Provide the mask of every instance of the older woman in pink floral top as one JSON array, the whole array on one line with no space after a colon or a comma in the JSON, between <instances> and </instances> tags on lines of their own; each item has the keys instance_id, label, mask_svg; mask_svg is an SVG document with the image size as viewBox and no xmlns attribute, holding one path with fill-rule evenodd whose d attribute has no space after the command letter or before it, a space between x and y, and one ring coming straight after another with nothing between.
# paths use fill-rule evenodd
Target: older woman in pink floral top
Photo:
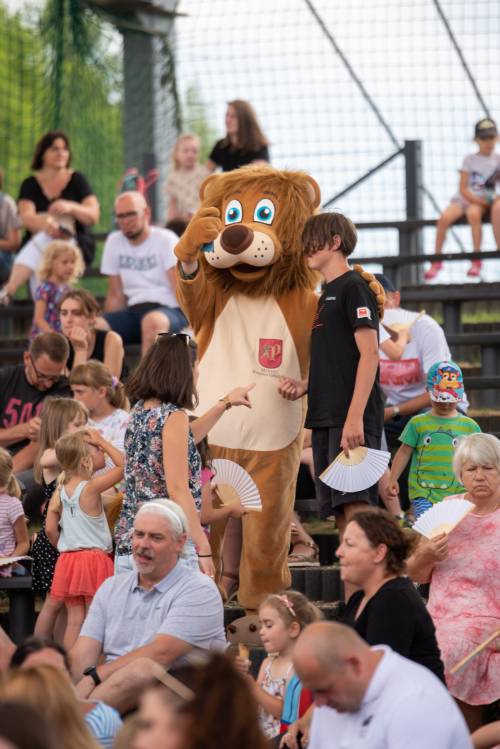
<instances>
[{"instance_id":1,"label":"older woman in pink floral top","mask_svg":"<svg viewBox=\"0 0 500 749\"><path fill-rule=\"evenodd\" d=\"M410 577L419 582L430 582L429 612L433 618L444 664L447 686L457 700L472 731L481 726L483 706L500 699L500 636L454 675L449 670L500 627L500 442L490 434L472 434L461 441L454 457L454 469L457 476L467 490L465 494L451 496L445 499L464 498L474 503L476 507L448 534L442 534L429 541L422 541L408 566Z\"/></svg>"}]
</instances>

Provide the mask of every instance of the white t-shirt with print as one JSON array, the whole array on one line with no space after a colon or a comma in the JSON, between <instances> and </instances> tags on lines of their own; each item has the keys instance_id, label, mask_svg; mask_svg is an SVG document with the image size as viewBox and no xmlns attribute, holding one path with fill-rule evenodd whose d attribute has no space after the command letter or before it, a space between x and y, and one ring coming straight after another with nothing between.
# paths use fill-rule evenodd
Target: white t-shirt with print
<instances>
[{"instance_id":1,"label":"white t-shirt with print","mask_svg":"<svg viewBox=\"0 0 500 749\"><path fill-rule=\"evenodd\" d=\"M472 743L463 717L453 699L444 686L430 670L397 654L386 646L377 646L372 649L385 652L374 673L359 709L353 713L340 713L329 707L323 706L314 708L308 749L395 749L472 749Z\"/></svg>"},{"instance_id":2,"label":"white t-shirt with print","mask_svg":"<svg viewBox=\"0 0 500 749\"><path fill-rule=\"evenodd\" d=\"M130 415L129 412L122 409L117 409L103 419L97 421L89 417L88 426L97 430L102 437L120 451L124 452L124 441L125 433Z\"/></svg>"},{"instance_id":3,"label":"white t-shirt with print","mask_svg":"<svg viewBox=\"0 0 500 749\"><path fill-rule=\"evenodd\" d=\"M478 153L472 154L465 157L460 171L468 174L468 182L467 186L469 190L479 196L488 198L492 200L496 191L496 186L500 180L500 154L494 152L489 156Z\"/></svg>"},{"instance_id":4,"label":"white t-shirt with print","mask_svg":"<svg viewBox=\"0 0 500 749\"><path fill-rule=\"evenodd\" d=\"M442 328L434 319L427 315L422 315L411 328L411 341L407 344L400 360L391 360L380 349L380 384L386 398L386 405L396 405L421 395L426 391L426 375L431 366L438 361L451 359L450 351Z\"/></svg>"},{"instance_id":5,"label":"white t-shirt with print","mask_svg":"<svg viewBox=\"0 0 500 749\"><path fill-rule=\"evenodd\" d=\"M139 245L132 244L120 231L113 232L108 237L105 244L101 264L101 274L113 276L120 276L124 293L128 299L128 306L149 302L153 302L173 308L179 307L174 290L165 273L175 266L177 261L173 250L179 239L172 231L156 227L150 227L150 232L147 238Z\"/></svg>"}]
</instances>

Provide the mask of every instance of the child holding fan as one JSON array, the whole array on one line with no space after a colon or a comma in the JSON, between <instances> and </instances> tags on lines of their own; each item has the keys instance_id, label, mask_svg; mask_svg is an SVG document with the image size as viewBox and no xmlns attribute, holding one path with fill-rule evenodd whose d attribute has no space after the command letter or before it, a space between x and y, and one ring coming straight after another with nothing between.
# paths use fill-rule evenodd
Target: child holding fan
<instances>
[{"instance_id":1,"label":"child holding fan","mask_svg":"<svg viewBox=\"0 0 500 749\"><path fill-rule=\"evenodd\" d=\"M113 566L110 556L112 545L111 536L102 504L101 493L118 483L123 478L123 454L108 442L95 430L88 429L61 437L57 442L55 449L57 459L62 471L54 494L49 505L46 526L47 535L52 544L57 546L60 555L57 562L50 594L52 598L62 600L67 607L68 620L64 641L65 648L70 649L77 639L90 603L97 589L104 580L113 574ZM92 445L96 446L111 458L116 466L103 475L93 478L94 468Z\"/></svg>"},{"instance_id":2,"label":"child holding fan","mask_svg":"<svg viewBox=\"0 0 500 749\"><path fill-rule=\"evenodd\" d=\"M45 250L38 271L38 276L41 282L35 293L35 301L34 314L30 340L41 332L60 331L59 304L64 294L77 279L83 274L84 264L80 250L74 245L65 241L59 240L50 243Z\"/></svg>"}]
</instances>

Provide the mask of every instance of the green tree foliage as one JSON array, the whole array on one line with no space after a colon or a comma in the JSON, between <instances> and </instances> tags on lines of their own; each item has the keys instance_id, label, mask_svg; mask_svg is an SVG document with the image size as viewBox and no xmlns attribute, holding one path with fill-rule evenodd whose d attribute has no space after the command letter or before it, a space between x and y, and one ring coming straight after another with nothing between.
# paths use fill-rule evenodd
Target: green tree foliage
<instances>
[{"instance_id":1,"label":"green tree foliage","mask_svg":"<svg viewBox=\"0 0 500 749\"><path fill-rule=\"evenodd\" d=\"M200 138L201 144L201 157L202 161L207 159L214 145L217 135L217 131L211 124L208 119L205 103L201 97L198 89L194 84L187 88L182 107L182 121L183 129L196 134Z\"/></svg>"},{"instance_id":2,"label":"green tree foliage","mask_svg":"<svg viewBox=\"0 0 500 749\"><path fill-rule=\"evenodd\" d=\"M6 190L16 196L21 180L29 174L29 166L34 145L43 132L52 129L63 129L70 138L73 154L73 165L87 176L101 204L101 229L109 229L112 204L123 163L121 50L118 39L81 0L47 0L38 17L34 11L30 17L10 13L0 0L0 102L0 163L6 171Z\"/></svg>"}]
</instances>

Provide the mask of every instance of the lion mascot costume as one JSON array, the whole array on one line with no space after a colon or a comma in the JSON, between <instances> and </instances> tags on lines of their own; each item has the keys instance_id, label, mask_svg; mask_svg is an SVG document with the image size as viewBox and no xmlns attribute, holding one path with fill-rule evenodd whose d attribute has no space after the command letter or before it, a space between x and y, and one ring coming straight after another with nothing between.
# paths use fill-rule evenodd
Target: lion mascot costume
<instances>
[{"instance_id":1,"label":"lion mascot costume","mask_svg":"<svg viewBox=\"0 0 500 749\"><path fill-rule=\"evenodd\" d=\"M246 609L255 609L264 595L289 587L291 580L287 562L290 539L290 526L302 441L306 400L287 401L278 394L278 382L281 377L304 379L308 374L310 335L318 298L314 291L318 279L308 267L301 248L301 234L306 221L320 206L320 190L314 179L302 172L280 171L268 166L252 165L231 172L209 176L201 186L201 206L190 222L175 250L178 260L178 297L196 336L199 349L199 414L236 386L252 382L257 383L251 395L252 409L235 408L227 412L209 433L212 457L232 460L247 470L257 485L262 499L262 512L251 512L242 517L242 549L240 563L238 599Z\"/></svg>"}]
</instances>

